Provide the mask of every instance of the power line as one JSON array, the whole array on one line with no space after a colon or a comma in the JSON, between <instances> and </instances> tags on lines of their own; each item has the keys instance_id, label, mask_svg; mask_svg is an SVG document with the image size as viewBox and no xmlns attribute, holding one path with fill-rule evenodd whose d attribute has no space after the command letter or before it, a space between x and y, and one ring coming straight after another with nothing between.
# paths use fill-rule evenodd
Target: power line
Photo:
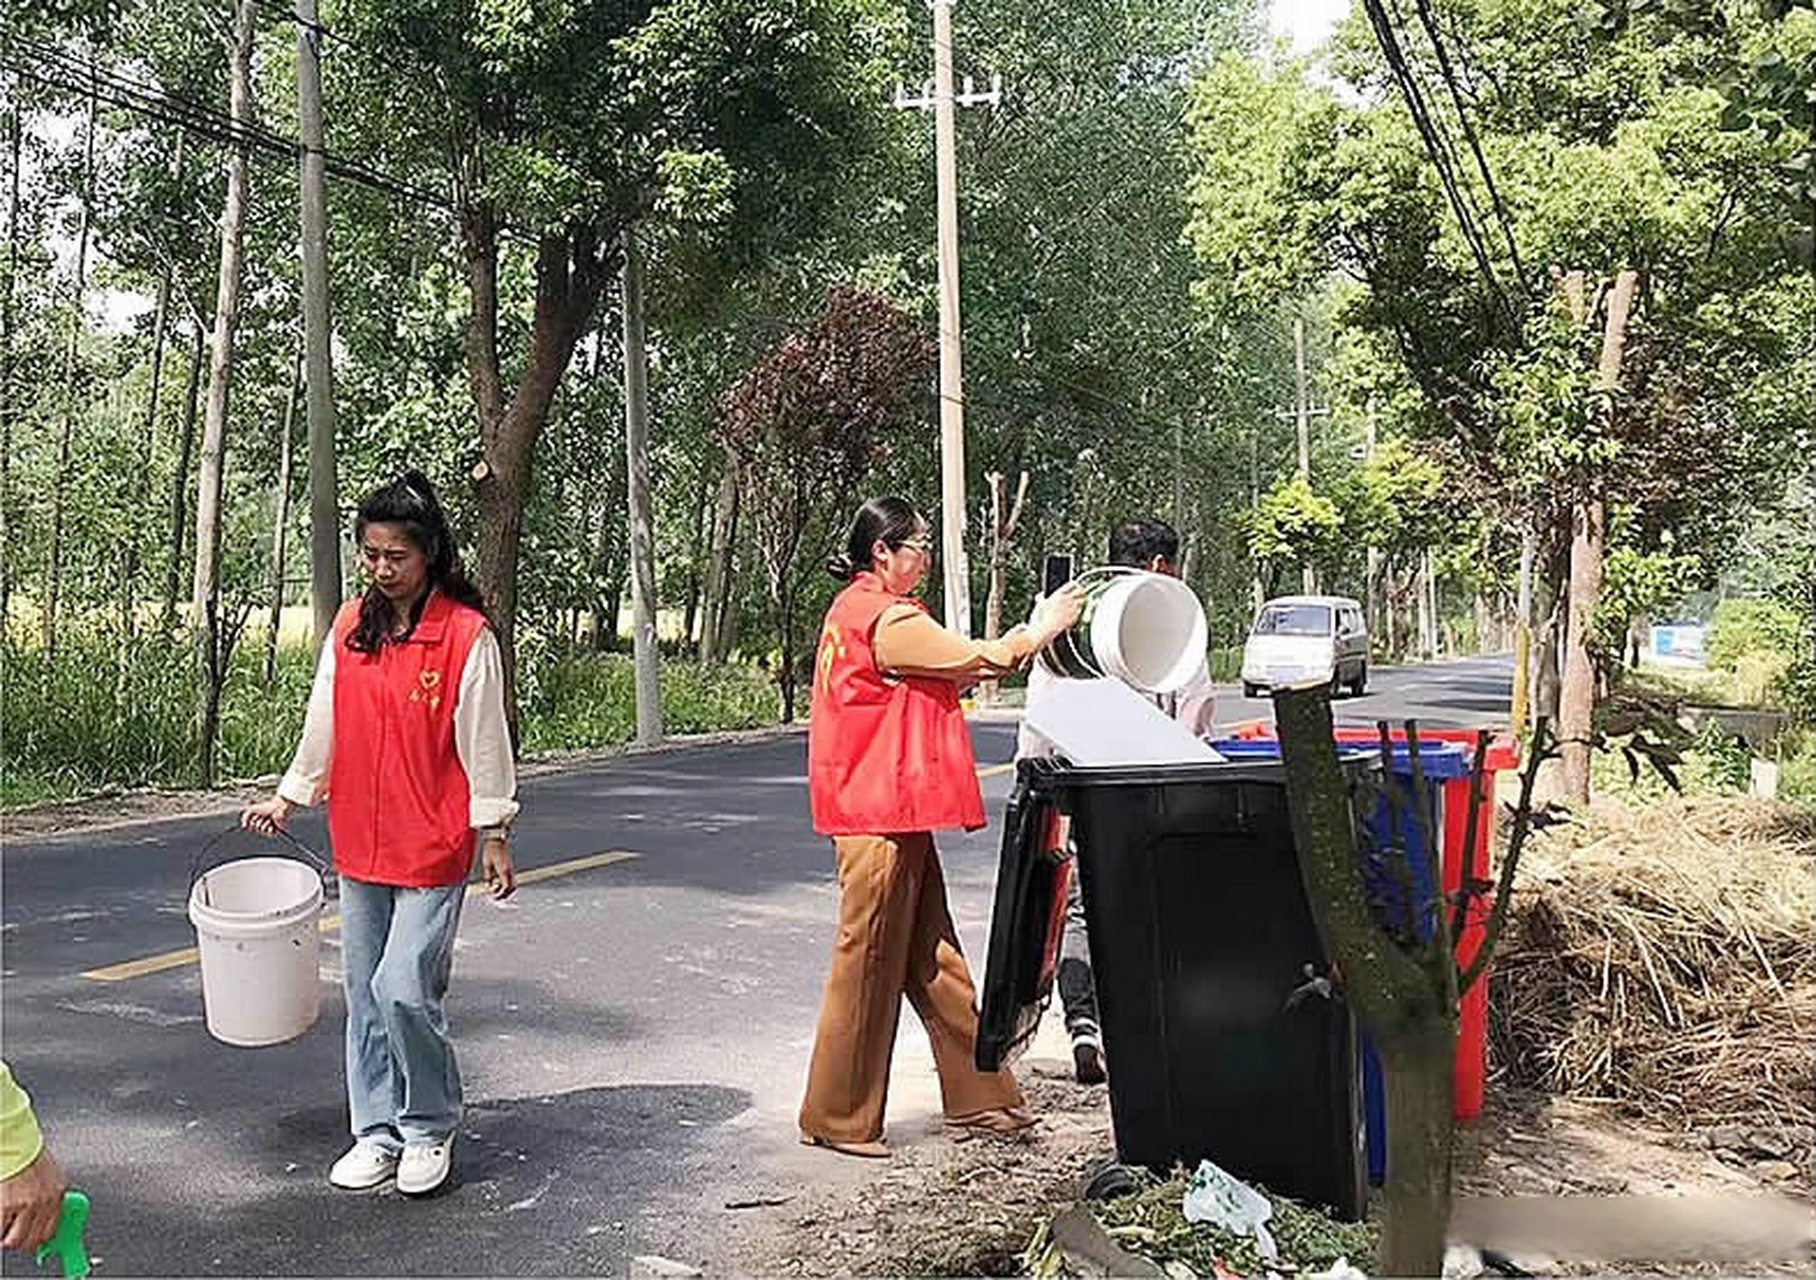
<instances>
[{"instance_id":1,"label":"power line","mask_svg":"<svg viewBox=\"0 0 1816 1280\"><path fill-rule=\"evenodd\" d=\"M214 108L129 78L115 69L104 69L93 59L73 55L28 37L16 37L0 53L0 62L26 78L69 92L93 95L122 110L170 124L226 145L295 160L302 152L301 142L255 124L245 124ZM456 209L448 196L385 172L365 162L333 152L323 152L324 166L329 174L397 198L446 213ZM16 48L38 64L17 57Z\"/></svg>"},{"instance_id":2,"label":"power line","mask_svg":"<svg viewBox=\"0 0 1816 1280\"><path fill-rule=\"evenodd\" d=\"M1455 172L1455 156L1441 130L1435 124L1382 0L1364 0L1364 5L1378 41L1452 207L1463 236L1490 291L1509 321L1517 328L1520 321L1501 286L1479 230L1471 203Z\"/></svg>"},{"instance_id":3,"label":"power line","mask_svg":"<svg viewBox=\"0 0 1816 1280\"><path fill-rule=\"evenodd\" d=\"M1460 126L1469 145L1486 188L1494 214L1503 234L1522 294L1526 291L1527 277L1519 254L1511 220L1502 201L1477 135L1470 121L1464 104L1462 91L1454 74L1427 0L1414 0L1415 7L1437 60L1440 74L1450 92Z\"/></svg>"}]
</instances>

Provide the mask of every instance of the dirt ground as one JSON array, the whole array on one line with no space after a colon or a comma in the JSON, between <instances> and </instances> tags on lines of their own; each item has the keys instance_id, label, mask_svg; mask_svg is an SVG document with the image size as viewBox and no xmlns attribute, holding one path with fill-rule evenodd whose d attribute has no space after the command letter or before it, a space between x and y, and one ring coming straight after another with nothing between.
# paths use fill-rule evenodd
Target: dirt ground
<instances>
[{"instance_id":1,"label":"dirt ground","mask_svg":"<svg viewBox=\"0 0 1816 1280\"><path fill-rule=\"evenodd\" d=\"M732 1251L740 1270L755 1274L815 1276L884 1275L1018 1275L1019 1257L1040 1222L1079 1200L1084 1178L1114 1151L1105 1087L1079 1087L1058 1058L1033 1058L1020 1064L1024 1087L1043 1120L1032 1143L983 1142L910 1144L853 1186L793 1200L773 1213L764 1230L745 1233ZM1726 1193L1769 1193L1810 1200L1813 1169L1807 1144L1800 1163L1715 1146L1709 1134L1676 1135L1644 1128L1603 1106L1530 1094L1506 1095L1493 1092L1485 1115L1458 1131L1457 1191L1469 1195L1680 1195ZM1810 1275L1808 1260L1738 1266L1685 1261L1621 1266L1626 1275ZM1545 1274L1606 1274L1611 1264L1597 1259L1519 1258Z\"/></svg>"}]
</instances>

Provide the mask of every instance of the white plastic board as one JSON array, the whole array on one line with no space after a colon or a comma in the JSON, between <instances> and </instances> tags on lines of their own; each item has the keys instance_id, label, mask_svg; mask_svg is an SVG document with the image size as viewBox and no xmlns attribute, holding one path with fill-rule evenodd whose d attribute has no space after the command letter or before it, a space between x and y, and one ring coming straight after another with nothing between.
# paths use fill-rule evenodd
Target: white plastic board
<instances>
[{"instance_id":1,"label":"white plastic board","mask_svg":"<svg viewBox=\"0 0 1816 1280\"><path fill-rule=\"evenodd\" d=\"M1024 714L1029 727L1052 744L1056 752L1076 765L1091 766L1220 762L1223 757L1159 709L1151 699L1115 679L1079 680L1054 680Z\"/></svg>"}]
</instances>

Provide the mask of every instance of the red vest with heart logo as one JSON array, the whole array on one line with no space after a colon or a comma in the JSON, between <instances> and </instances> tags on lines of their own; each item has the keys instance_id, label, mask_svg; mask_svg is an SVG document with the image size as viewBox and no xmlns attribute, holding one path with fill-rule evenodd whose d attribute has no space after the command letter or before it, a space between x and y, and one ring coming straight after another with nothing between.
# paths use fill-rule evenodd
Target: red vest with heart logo
<instances>
[{"instance_id":1,"label":"red vest with heart logo","mask_svg":"<svg viewBox=\"0 0 1816 1280\"><path fill-rule=\"evenodd\" d=\"M809 731L810 798L815 831L824 835L887 834L983 827L985 819L974 756L956 685L948 680L884 675L876 665L872 634L883 611L903 603L926 609L918 600L889 593L874 574L862 573L834 599L824 622L817 654Z\"/></svg>"},{"instance_id":2,"label":"red vest with heart logo","mask_svg":"<svg viewBox=\"0 0 1816 1280\"><path fill-rule=\"evenodd\" d=\"M403 887L433 887L463 882L473 863L475 836L470 824L470 786L454 742L454 711L468 654L486 622L482 614L433 591L413 632L402 642L387 642L375 652L354 651L344 643L358 621L359 599L348 602L335 621L331 643L336 644L333 737L327 808L336 871L354 880Z\"/></svg>"}]
</instances>

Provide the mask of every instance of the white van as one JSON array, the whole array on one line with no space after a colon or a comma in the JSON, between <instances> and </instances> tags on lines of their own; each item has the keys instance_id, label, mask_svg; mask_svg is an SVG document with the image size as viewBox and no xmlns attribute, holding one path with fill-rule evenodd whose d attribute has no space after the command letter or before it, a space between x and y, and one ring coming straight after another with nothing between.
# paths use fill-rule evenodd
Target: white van
<instances>
[{"instance_id":1,"label":"white van","mask_svg":"<svg viewBox=\"0 0 1816 1280\"><path fill-rule=\"evenodd\" d=\"M1368 677L1369 642L1361 603L1351 598L1328 596L1287 596L1268 601L1258 613L1245 646L1241 674L1244 696L1255 697L1277 685L1297 685L1320 681L1330 683L1334 697L1345 687L1358 696L1365 691Z\"/></svg>"}]
</instances>

